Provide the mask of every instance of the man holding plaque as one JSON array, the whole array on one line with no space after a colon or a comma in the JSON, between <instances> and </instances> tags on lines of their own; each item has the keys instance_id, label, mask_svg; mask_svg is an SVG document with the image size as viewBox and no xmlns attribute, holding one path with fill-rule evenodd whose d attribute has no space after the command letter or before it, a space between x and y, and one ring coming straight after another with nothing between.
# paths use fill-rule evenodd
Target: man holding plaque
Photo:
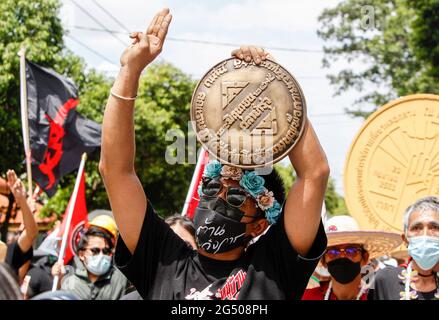
<instances>
[{"instance_id":1,"label":"man holding plaque","mask_svg":"<svg viewBox=\"0 0 439 320\"><path fill-rule=\"evenodd\" d=\"M116 264L134 285L144 299L300 299L308 281L326 247L326 236L321 222L320 215L329 173L329 169L325 155L310 123L305 120L299 139L288 155L297 173L297 179L285 201L282 189L282 182L274 172L264 176L256 174L255 170L244 170L225 161L212 161L206 166L199 189L200 199L194 218L196 233L197 250L193 250L186 245L155 212L138 179L134 168L135 144L133 120L134 106L140 74L161 52L172 17L167 8L156 15L145 33L138 32L131 35L135 42L123 53L121 60L122 67L113 87L105 112L103 126L103 138L100 168L120 234L116 252ZM236 59L253 66L262 65L268 55L263 49L252 47L242 47L232 53ZM271 98L259 97L251 107L258 103L260 107L245 124L250 130L266 130L255 119L272 109ZM292 125L299 124L292 117L286 120ZM251 240L260 236L259 240L248 246ZM255 84L254 92L262 93ZM217 79L213 73L212 82ZM271 75L267 79L274 81ZM228 125L235 125L232 120Z\"/></svg>"}]
</instances>

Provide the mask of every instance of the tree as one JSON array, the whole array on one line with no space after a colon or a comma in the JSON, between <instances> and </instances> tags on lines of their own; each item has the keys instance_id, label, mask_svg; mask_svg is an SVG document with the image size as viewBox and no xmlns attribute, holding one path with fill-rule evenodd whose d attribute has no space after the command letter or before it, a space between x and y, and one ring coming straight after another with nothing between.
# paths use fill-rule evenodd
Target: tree
<instances>
[{"instance_id":1,"label":"tree","mask_svg":"<svg viewBox=\"0 0 439 320\"><path fill-rule=\"evenodd\" d=\"M348 211L343 197L338 194L335 189L335 184L334 180L330 177L325 195L325 202L326 210L333 215L348 214ZM277 172L281 177L284 183L284 188L287 195L291 187L296 179L296 176L292 165L284 166L280 164L276 164L274 167Z\"/></svg>"},{"instance_id":2,"label":"tree","mask_svg":"<svg viewBox=\"0 0 439 320\"><path fill-rule=\"evenodd\" d=\"M58 16L60 5L59 0L2 0L0 4L0 130L3 152L0 156L0 171L13 168L18 172L26 171L23 162L24 156L21 129L19 99L19 59L17 53L23 44L27 49L27 58L36 63L49 68L72 79L78 87L80 102L77 110L85 116L101 124L112 81L93 70L87 71L85 63L66 48L63 39L64 31ZM159 213L166 215L181 210L195 165L180 165L170 166L164 162L166 147L170 142L165 141L165 134L169 128L178 128L186 132L190 103L194 82L180 71L168 64L162 64L149 67L141 80L135 120L137 148L136 166L144 187ZM89 210L100 208L109 209L109 204L103 183L98 170L99 153L95 153L86 164L87 202ZM43 216L53 213L60 215L64 213L73 188L76 172L62 178L57 194L49 200L44 194L42 198L46 204L42 212Z\"/></svg>"},{"instance_id":3,"label":"tree","mask_svg":"<svg viewBox=\"0 0 439 320\"><path fill-rule=\"evenodd\" d=\"M12 168L19 172L25 171L20 112L19 58L17 54L23 45L26 49L26 58L38 64L53 69L57 72L72 79L78 87L81 103L77 111L97 122L102 122L102 116L110 85L109 80L93 71L85 72L85 63L66 48L63 39L64 32L59 16L60 4L58 0L38 0L34 1L16 0L5 0L0 3L0 134L2 138L2 148L5 152L0 155L0 172L5 172L8 168ZM75 174L67 175L62 181L60 190L53 199L48 200L44 195L43 199L47 204L42 213L49 216L52 212L60 215L64 212L74 184ZM91 207L95 204L100 205L105 202L102 193L93 196L98 189L103 190L103 186L97 169L98 152L87 165L87 189Z\"/></svg>"},{"instance_id":4,"label":"tree","mask_svg":"<svg viewBox=\"0 0 439 320\"><path fill-rule=\"evenodd\" d=\"M438 0L421 0L417 1L399 0L344 0L334 8L324 10L319 18L320 24L318 35L329 44L324 47L325 55L323 62L325 67L329 67L338 61L345 60L345 67L337 74L332 74L328 76L332 85L336 88L335 95L339 95L349 90L354 89L364 94L355 102L360 108L356 110L348 110L352 115L366 117L370 114L370 110L364 111L361 106L372 106L372 110L397 97L415 93L439 93L439 83L438 60L439 54L439 35L437 27L439 23ZM360 70L354 63L358 61L366 63L367 67Z\"/></svg>"},{"instance_id":5,"label":"tree","mask_svg":"<svg viewBox=\"0 0 439 320\"><path fill-rule=\"evenodd\" d=\"M166 149L172 142L165 140L166 131L173 129L178 129L185 135L188 126L191 97L195 83L192 79L170 64L162 63L149 66L141 77L135 115L136 143L136 157L135 164L137 173L145 191L160 216L167 216L181 211L190 182L195 165L185 164L177 164L173 165L166 163L165 158ZM82 84L83 89L80 93L81 102L78 111L85 116L102 123L105 104L110 90L111 82L92 71ZM110 209L106 192L98 168L98 162L93 160L88 162L86 169L87 177L87 204L89 210L99 208ZM49 200L43 211L46 215L52 212L58 212L67 205L74 183L74 174L65 177L61 183L62 187L53 198ZM190 151L186 145L186 155Z\"/></svg>"},{"instance_id":6,"label":"tree","mask_svg":"<svg viewBox=\"0 0 439 320\"><path fill-rule=\"evenodd\" d=\"M17 172L23 171L23 165L24 153L21 133L20 110L19 100L20 96L19 85L19 58L17 54L21 47L25 46L27 50L27 58L41 65L53 67L60 73L78 77L83 72L83 63L65 50L63 39L63 30L58 16L59 4L57 0L39 0L35 1L17 0L2 0L0 4L0 135L2 139L2 154L0 154L0 167L2 172L13 167Z\"/></svg>"}]
</instances>

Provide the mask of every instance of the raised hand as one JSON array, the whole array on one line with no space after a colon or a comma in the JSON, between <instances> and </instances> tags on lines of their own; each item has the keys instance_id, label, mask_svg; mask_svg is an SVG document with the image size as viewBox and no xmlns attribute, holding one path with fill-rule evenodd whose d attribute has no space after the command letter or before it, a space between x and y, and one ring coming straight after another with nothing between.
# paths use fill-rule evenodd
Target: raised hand
<instances>
[{"instance_id":1,"label":"raised hand","mask_svg":"<svg viewBox=\"0 0 439 320\"><path fill-rule=\"evenodd\" d=\"M127 68L133 73L140 74L146 66L150 63L161 53L168 30L170 24L172 19L169 9L166 8L157 13L153 19L146 32L147 33L139 32L130 33L130 37L133 39L133 43L124 52L121 58L121 65Z\"/></svg>"},{"instance_id":2,"label":"raised hand","mask_svg":"<svg viewBox=\"0 0 439 320\"><path fill-rule=\"evenodd\" d=\"M265 52L263 48L259 47L251 46L241 46L240 48L233 51L232 52L232 56L236 57L249 63L253 60L256 64L259 64L268 57L270 57L269 53Z\"/></svg>"},{"instance_id":3,"label":"raised hand","mask_svg":"<svg viewBox=\"0 0 439 320\"><path fill-rule=\"evenodd\" d=\"M26 190L23 183L22 182L17 176L14 170L8 170L7 173L7 181L8 185L16 200L18 204L19 203L26 200L27 197Z\"/></svg>"}]
</instances>

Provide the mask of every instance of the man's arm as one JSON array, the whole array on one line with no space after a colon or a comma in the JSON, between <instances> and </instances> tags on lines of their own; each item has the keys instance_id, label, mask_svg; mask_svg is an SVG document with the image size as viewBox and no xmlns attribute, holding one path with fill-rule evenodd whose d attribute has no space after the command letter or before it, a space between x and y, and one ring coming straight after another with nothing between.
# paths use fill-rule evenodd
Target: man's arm
<instances>
[{"instance_id":1,"label":"man's arm","mask_svg":"<svg viewBox=\"0 0 439 320\"><path fill-rule=\"evenodd\" d=\"M29 206L27 202L26 195L26 190L21 180L17 178L16 173L12 170L8 170L7 175L8 185L11 190L18 205L21 209L22 213L24 228L17 241L21 251L24 253L28 252L32 247L33 243L38 235L38 226Z\"/></svg>"},{"instance_id":2,"label":"man's arm","mask_svg":"<svg viewBox=\"0 0 439 320\"><path fill-rule=\"evenodd\" d=\"M321 216L321 211L330 171L326 157L324 152L312 127L311 123L307 121L301 138L288 156L297 174L297 179L290 191L286 200L284 211L284 216L285 230L289 240L294 249L302 256L306 256L314 241L319 227ZM272 56L261 48L250 46L244 46L232 52L232 55L248 62L254 61L257 65L267 58L274 60Z\"/></svg>"},{"instance_id":3,"label":"man's arm","mask_svg":"<svg viewBox=\"0 0 439 320\"><path fill-rule=\"evenodd\" d=\"M128 249L133 253L137 244L147 206L146 196L134 169L135 151L134 112L134 101L129 101L111 95L106 106L103 123L101 157L99 166L109 198L112 210L121 235ZM144 68L156 58L161 52L172 17L168 9L164 9L155 15L146 33L139 32L133 33L129 36L134 40L133 44L126 49L121 58L121 69L112 88L112 92L123 97L135 97L137 93L140 75Z\"/></svg>"},{"instance_id":4,"label":"man's arm","mask_svg":"<svg viewBox=\"0 0 439 320\"><path fill-rule=\"evenodd\" d=\"M286 200L284 211L284 218L285 230L291 244L296 251L302 256L306 256L310 249L315 239L320 223L322 206L330 171L325 154L321 146L309 120L307 120L302 137L291 151L289 155L290 160L297 174L297 178L290 191Z\"/></svg>"}]
</instances>

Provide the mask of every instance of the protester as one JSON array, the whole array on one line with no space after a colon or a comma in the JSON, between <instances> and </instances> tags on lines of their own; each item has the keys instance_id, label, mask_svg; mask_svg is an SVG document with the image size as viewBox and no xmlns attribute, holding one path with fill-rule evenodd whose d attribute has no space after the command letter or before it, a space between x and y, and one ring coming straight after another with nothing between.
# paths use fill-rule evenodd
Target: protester
<instances>
[{"instance_id":1,"label":"protester","mask_svg":"<svg viewBox=\"0 0 439 320\"><path fill-rule=\"evenodd\" d=\"M22 182L13 170L8 170L7 175L7 182L10 189L14 196L17 205L21 208L24 228L16 241L12 241L8 246L6 261L18 275L19 270L24 264L32 259L33 253L33 244L38 235L38 226L29 206L27 200L26 190Z\"/></svg>"},{"instance_id":2,"label":"protester","mask_svg":"<svg viewBox=\"0 0 439 320\"><path fill-rule=\"evenodd\" d=\"M351 216L335 216L327 221L325 229L326 229L328 241L328 247L322 259L322 264L328 271L330 275L330 281L320 281L320 286L312 289L307 289L302 299L305 300L367 300L367 293L368 287L366 282L362 280L361 269L368 264L369 258L375 258L393 250L402 242L398 234L392 233L372 231L360 231L357 222ZM370 269L369 277L373 277L373 268Z\"/></svg>"},{"instance_id":3,"label":"protester","mask_svg":"<svg viewBox=\"0 0 439 320\"><path fill-rule=\"evenodd\" d=\"M80 240L78 246L78 257L83 264L76 267L73 273L65 275L65 267L56 262L52 269L52 275L57 275L63 278L61 282L61 290L71 293L82 300L118 300L125 292L127 285L127 280L120 271L115 268L112 261L113 255L113 251L117 234L115 223L110 217L103 217L99 216L90 222Z\"/></svg>"},{"instance_id":4,"label":"protester","mask_svg":"<svg viewBox=\"0 0 439 320\"><path fill-rule=\"evenodd\" d=\"M56 263L58 258L57 255L51 254L45 254L42 256L37 256L38 259L33 263L27 274L30 278L29 281L29 285L27 295L28 298L31 298L41 293L52 290L53 283L52 266ZM34 253L34 257L37 255Z\"/></svg>"},{"instance_id":5,"label":"protester","mask_svg":"<svg viewBox=\"0 0 439 320\"><path fill-rule=\"evenodd\" d=\"M396 267L388 266L377 273L374 289L369 291L369 299L382 300L435 300L439 299L439 198L432 196L428 196L420 199L406 209L404 216L404 232L402 237L408 249L410 260L407 267L401 266Z\"/></svg>"},{"instance_id":6,"label":"protester","mask_svg":"<svg viewBox=\"0 0 439 320\"><path fill-rule=\"evenodd\" d=\"M165 221L171 228L181 239L185 241L187 245L195 250L197 249L195 242L195 230L193 222L187 217L177 213L173 215L166 218ZM128 293L119 300L143 300L137 290L133 287L127 289Z\"/></svg>"},{"instance_id":7,"label":"protester","mask_svg":"<svg viewBox=\"0 0 439 320\"><path fill-rule=\"evenodd\" d=\"M121 58L122 67L113 86L104 117L100 168L115 218L121 235L116 250L116 263L145 299L300 299L310 277L326 247L326 236L321 222L320 215L329 173L327 160L309 121L304 128L303 135L289 155L297 174L297 179L288 195L287 201L283 202L283 184L274 170L270 175L260 176L251 171L244 171L212 161L206 166L202 187L203 193L194 218L196 233L197 250L193 250L186 245L155 212L150 201L146 196L134 170L135 143L133 120L135 98L137 94L140 73L160 54L172 18L168 9L164 9L155 16L146 33L138 32L131 35L135 42L126 49ZM259 63L266 58L267 53L262 48L242 47L232 53L238 58ZM249 241L265 232L270 223L270 228L257 242L246 248Z\"/></svg>"},{"instance_id":8,"label":"protester","mask_svg":"<svg viewBox=\"0 0 439 320\"><path fill-rule=\"evenodd\" d=\"M8 264L4 263L0 263L0 300L22 300L23 298L20 291L17 275L15 273Z\"/></svg>"}]
</instances>

